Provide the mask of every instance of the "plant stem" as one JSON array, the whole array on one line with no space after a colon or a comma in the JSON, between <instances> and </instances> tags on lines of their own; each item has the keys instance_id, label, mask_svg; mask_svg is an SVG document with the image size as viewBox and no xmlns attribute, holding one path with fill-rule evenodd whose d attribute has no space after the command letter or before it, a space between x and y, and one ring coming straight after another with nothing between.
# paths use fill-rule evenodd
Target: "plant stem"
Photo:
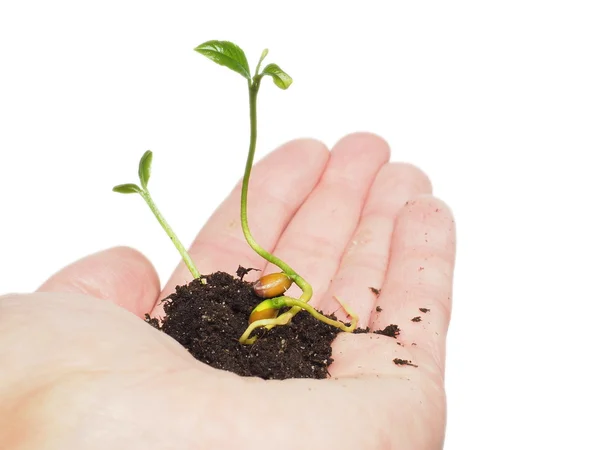
<instances>
[{"instance_id":1,"label":"plant stem","mask_svg":"<svg viewBox=\"0 0 600 450\"><path fill-rule=\"evenodd\" d=\"M244 236L251 248L267 261L277 266L297 284L302 290L302 294L299 300L303 302L308 302L312 296L312 287L285 262L268 252L257 243L251 234L248 223L247 210L247 201L249 181L253 163L256 148L257 134L257 96L259 89L262 76L256 75L252 82L248 81L249 93L250 115L250 143L242 185L241 200L241 224ZM297 307L292 309L300 311Z\"/></svg>"},{"instance_id":2,"label":"plant stem","mask_svg":"<svg viewBox=\"0 0 600 450\"><path fill-rule=\"evenodd\" d=\"M275 309L279 309L283 307L292 307L292 309L304 310L320 321L337 328L345 332L352 332L356 329L358 321L358 317L348 306L343 303L336 297L336 299L344 310L351 318L351 323L349 326L342 322L337 320L331 319L320 313L308 303L303 301L286 296L282 296L269 299L263 302L268 303ZM256 337L249 338L253 330L261 326L269 329L278 325L285 325L290 322L293 315L288 314L291 310L286 313L282 314L275 318L271 319L263 319L252 322L238 341L242 344L251 344L255 342Z\"/></svg>"},{"instance_id":3,"label":"plant stem","mask_svg":"<svg viewBox=\"0 0 600 450\"><path fill-rule=\"evenodd\" d=\"M190 271L194 278L200 278L201 275L185 248L175 234L161 213L152 199L149 192L145 189L141 189L140 194L146 202L162 227L169 237L179 252L183 260Z\"/></svg>"},{"instance_id":4,"label":"plant stem","mask_svg":"<svg viewBox=\"0 0 600 450\"><path fill-rule=\"evenodd\" d=\"M287 297L283 297L285 306L294 307L298 307L306 311L318 320L347 332L352 332L356 329L358 318L346 305L340 303L347 314L351 316L351 325L348 326L344 323L340 321L328 318L328 317L320 313L313 307L309 304L293 298L285 296Z\"/></svg>"}]
</instances>

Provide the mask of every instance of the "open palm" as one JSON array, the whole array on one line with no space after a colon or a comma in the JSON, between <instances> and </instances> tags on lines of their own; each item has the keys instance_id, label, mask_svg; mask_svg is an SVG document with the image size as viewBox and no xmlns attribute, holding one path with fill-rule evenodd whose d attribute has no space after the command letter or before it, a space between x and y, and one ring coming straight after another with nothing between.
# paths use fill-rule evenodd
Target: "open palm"
<instances>
[{"instance_id":1,"label":"open palm","mask_svg":"<svg viewBox=\"0 0 600 450\"><path fill-rule=\"evenodd\" d=\"M193 359L178 343L140 320L144 313L162 314L157 302L191 278L181 264L162 291L155 270L143 256L129 248L115 248L86 257L53 276L34 294L0 297L0 448L13 449L331 449L441 449L445 424L444 366L446 332L450 313L455 244L454 222L447 206L432 196L428 178L411 165L388 162L390 150L382 140L370 134L353 134L341 140L330 153L321 143L303 139L286 144L257 164L251 180L249 196L249 222L256 240L287 262L314 287L313 305L329 313L340 309L333 296L343 299L360 317L359 325L377 329L396 323L402 331L397 339L374 334L340 334L334 343L331 379L270 381L241 377L211 368ZM273 271L245 243L239 225L239 185L210 219L189 250L202 274L221 270L233 273L239 264ZM395 365L396 357L415 365ZM369 288L382 288L378 297Z\"/></svg>"}]
</instances>

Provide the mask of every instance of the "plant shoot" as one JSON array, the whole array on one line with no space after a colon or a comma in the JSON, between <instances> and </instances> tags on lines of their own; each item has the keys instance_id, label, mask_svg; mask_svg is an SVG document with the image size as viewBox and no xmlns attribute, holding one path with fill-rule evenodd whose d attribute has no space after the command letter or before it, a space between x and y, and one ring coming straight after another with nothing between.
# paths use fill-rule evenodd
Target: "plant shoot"
<instances>
[{"instance_id":1,"label":"plant shoot","mask_svg":"<svg viewBox=\"0 0 600 450\"><path fill-rule=\"evenodd\" d=\"M190 271L194 278L200 278L201 275L195 265L185 248L180 241L161 213L152 199L147 186L150 177L152 160L153 156L152 152L148 149L143 155L139 163L138 174L141 186L134 184L122 184L114 187L112 191L124 194L138 193L145 201L158 221L173 243L179 252L184 262Z\"/></svg>"},{"instance_id":2,"label":"plant shoot","mask_svg":"<svg viewBox=\"0 0 600 450\"><path fill-rule=\"evenodd\" d=\"M200 45L195 50L218 64L227 67L245 78L248 84L250 115L250 142L242 185L241 200L241 224L244 237L252 249L267 261L279 267L287 278L302 290L301 296L297 299L281 295L287 288L280 292L274 290L264 295L270 297L272 292L274 298L263 301L253 310L250 319L250 324L240 339L240 343L247 344L254 342L255 338L249 337L253 330L261 326L270 329L275 326L288 324L295 314L304 309L319 320L347 332L352 332L356 327L358 317L342 304L345 310L352 319L351 325L348 326L342 322L333 320L321 314L308 304L312 296L312 286L286 263L277 257L271 254L259 245L251 234L248 223L247 210L248 186L256 148L257 136L257 96L263 76L270 76L277 87L284 90L292 84L292 78L276 64L269 64L261 70L261 66L268 53L266 48L262 53L253 76L251 74L246 56L243 50L232 42L211 40ZM279 310L283 307L291 307L288 311L278 315ZM271 274L264 277L282 274Z\"/></svg>"}]
</instances>

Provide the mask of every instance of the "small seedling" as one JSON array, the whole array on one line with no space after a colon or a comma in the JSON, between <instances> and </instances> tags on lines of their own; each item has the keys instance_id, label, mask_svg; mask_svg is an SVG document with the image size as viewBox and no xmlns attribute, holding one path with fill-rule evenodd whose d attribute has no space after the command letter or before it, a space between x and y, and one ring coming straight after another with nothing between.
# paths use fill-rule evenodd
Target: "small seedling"
<instances>
[{"instance_id":1,"label":"small seedling","mask_svg":"<svg viewBox=\"0 0 600 450\"><path fill-rule=\"evenodd\" d=\"M201 278L201 275L195 265L185 248L180 241L161 213L152 199L147 185L150 177L152 160L153 156L152 152L149 150L144 153L139 163L138 173L141 186L131 183L118 185L113 188L113 191L124 194L138 193L145 201L158 221L169 237L179 252L183 260L190 271L194 278ZM201 282L206 283L204 278Z\"/></svg>"},{"instance_id":2,"label":"small seedling","mask_svg":"<svg viewBox=\"0 0 600 450\"><path fill-rule=\"evenodd\" d=\"M220 65L227 67L245 78L248 86L250 113L250 142L242 185L241 200L241 224L244 236L249 245L264 259L280 268L284 274L270 274L265 277L275 277L279 283L287 284L282 275L301 288L302 293L299 299L280 295L290 286L286 286L281 293L276 288L266 293L259 288L257 295L273 297L262 301L251 313L249 326L241 337L239 342L248 344L253 343L256 338L249 338L254 329L261 326L269 329L275 326L288 324L295 314L304 309L319 320L345 331L351 332L356 328L358 317L343 304L341 305L352 319L351 325L347 326L343 322L333 320L321 314L308 304L312 296L312 286L286 263L260 246L253 237L249 228L247 214L247 207L248 187L257 141L257 96L263 76L271 76L274 84L281 89L286 90L292 83L292 78L276 64L267 64L261 72L261 66L268 53L268 49L264 49L252 77L247 59L243 50L232 42L212 40L199 45L195 50ZM278 316L279 309L290 306L288 311Z\"/></svg>"}]
</instances>

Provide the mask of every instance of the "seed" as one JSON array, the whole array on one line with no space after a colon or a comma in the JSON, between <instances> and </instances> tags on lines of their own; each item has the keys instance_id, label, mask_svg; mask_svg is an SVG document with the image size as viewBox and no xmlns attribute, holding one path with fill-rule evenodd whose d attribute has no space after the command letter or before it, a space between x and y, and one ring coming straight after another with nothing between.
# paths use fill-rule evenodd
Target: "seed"
<instances>
[{"instance_id":1,"label":"seed","mask_svg":"<svg viewBox=\"0 0 600 450\"><path fill-rule=\"evenodd\" d=\"M292 285L292 281L285 273L272 273L262 277L253 284L253 288L256 295L262 298L271 298L280 296Z\"/></svg>"},{"instance_id":2,"label":"seed","mask_svg":"<svg viewBox=\"0 0 600 450\"><path fill-rule=\"evenodd\" d=\"M278 311L277 309L271 308L268 308L257 311L257 310L252 311L249 318L249 324L250 324L258 320L267 319L272 319L276 317L277 317Z\"/></svg>"}]
</instances>

